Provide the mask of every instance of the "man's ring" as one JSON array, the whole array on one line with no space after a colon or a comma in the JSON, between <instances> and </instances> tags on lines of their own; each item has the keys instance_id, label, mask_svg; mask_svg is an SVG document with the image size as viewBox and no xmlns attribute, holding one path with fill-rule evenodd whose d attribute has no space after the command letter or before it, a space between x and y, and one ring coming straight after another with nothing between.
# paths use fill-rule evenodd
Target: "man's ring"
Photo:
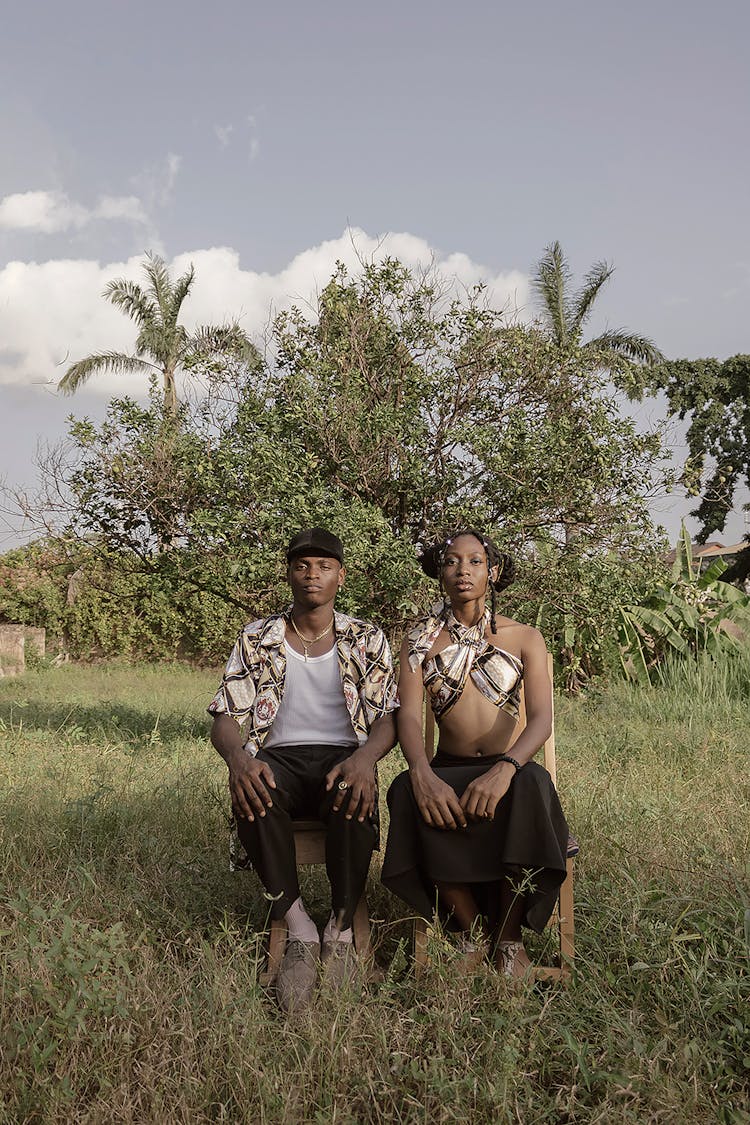
<instances>
[{"instance_id":1,"label":"man's ring","mask_svg":"<svg viewBox=\"0 0 750 1125\"><path fill-rule=\"evenodd\" d=\"M338 789L343 791L347 790L349 787L348 782L341 780L338 785Z\"/></svg>"}]
</instances>

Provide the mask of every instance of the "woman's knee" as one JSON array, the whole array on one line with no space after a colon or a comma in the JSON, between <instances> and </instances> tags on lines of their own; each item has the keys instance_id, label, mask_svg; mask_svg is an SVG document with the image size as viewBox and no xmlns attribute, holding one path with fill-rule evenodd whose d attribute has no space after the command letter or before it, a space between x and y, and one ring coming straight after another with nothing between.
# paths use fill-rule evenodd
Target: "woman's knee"
<instances>
[{"instance_id":1,"label":"woman's knee","mask_svg":"<svg viewBox=\"0 0 750 1125\"><path fill-rule=\"evenodd\" d=\"M515 791L522 790L528 792L545 792L552 784L551 778L546 768L531 760L516 773L512 785Z\"/></svg>"}]
</instances>

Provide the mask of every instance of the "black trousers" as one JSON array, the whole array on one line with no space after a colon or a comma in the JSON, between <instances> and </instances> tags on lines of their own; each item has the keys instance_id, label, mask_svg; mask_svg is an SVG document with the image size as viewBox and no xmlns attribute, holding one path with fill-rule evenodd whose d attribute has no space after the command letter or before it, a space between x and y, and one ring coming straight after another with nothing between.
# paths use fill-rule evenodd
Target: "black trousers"
<instances>
[{"instance_id":1,"label":"black trousers","mask_svg":"<svg viewBox=\"0 0 750 1125\"><path fill-rule=\"evenodd\" d=\"M272 900L271 918L281 919L300 894L297 872L292 820L296 818L317 818L326 823L326 867L331 889L332 909L340 929L350 927L356 906L363 892L376 839L376 830L372 820L346 819L346 802L338 812L331 811L338 790L325 791L325 776L333 767L351 755L357 746L295 745L261 749L257 758L269 764L276 782L276 789L271 790L273 804L264 817L237 818L237 832L259 877Z\"/></svg>"}]
</instances>

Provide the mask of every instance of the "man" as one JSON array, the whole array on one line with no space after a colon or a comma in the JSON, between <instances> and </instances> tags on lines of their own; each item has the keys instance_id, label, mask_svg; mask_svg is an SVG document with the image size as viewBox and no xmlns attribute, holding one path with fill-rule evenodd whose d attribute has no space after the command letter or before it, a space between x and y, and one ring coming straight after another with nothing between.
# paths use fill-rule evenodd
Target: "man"
<instances>
[{"instance_id":1,"label":"man","mask_svg":"<svg viewBox=\"0 0 750 1125\"><path fill-rule=\"evenodd\" d=\"M321 527L299 532L287 549L288 579L294 597L290 609L245 626L230 656L220 688L209 707L214 719L210 740L227 764L238 837L272 901L271 917L286 919L289 938L276 983L280 1007L299 1012L311 1002L322 954L318 932L301 899L297 877L292 821L295 817L318 817L327 824L326 861L333 910L323 933L322 957L329 979L338 986L353 976L356 966L352 929L353 913L363 891L378 829L375 764L396 744L394 712L398 705L390 648L381 629L333 610L335 598L345 579L343 546L339 538Z\"/></svg>"}]
</instances>

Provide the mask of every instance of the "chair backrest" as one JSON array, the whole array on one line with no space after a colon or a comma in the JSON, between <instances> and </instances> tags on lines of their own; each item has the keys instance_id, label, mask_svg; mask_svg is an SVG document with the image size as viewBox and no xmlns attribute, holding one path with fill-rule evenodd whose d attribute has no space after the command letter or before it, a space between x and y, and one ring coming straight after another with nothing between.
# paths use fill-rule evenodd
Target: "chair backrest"
<instances>
[{"instance_id":1,"label":"chair backrest","mask_svg":"<svg viewBox=\"0 0 750 1125\"><path fill-rule=\"evenodd\" d=\"M552 695L552 723L549 737L543 745L544 759L544 765L551 777L553 784L557 786L556 769L555 730L554 715L554 684L553 675L554 671L552 655L547 653L547 663ZM526 724L526 716L524 692L522 686L519 713L518 726L510 745L516 741Z\"/></svg>"}]
</instances>

